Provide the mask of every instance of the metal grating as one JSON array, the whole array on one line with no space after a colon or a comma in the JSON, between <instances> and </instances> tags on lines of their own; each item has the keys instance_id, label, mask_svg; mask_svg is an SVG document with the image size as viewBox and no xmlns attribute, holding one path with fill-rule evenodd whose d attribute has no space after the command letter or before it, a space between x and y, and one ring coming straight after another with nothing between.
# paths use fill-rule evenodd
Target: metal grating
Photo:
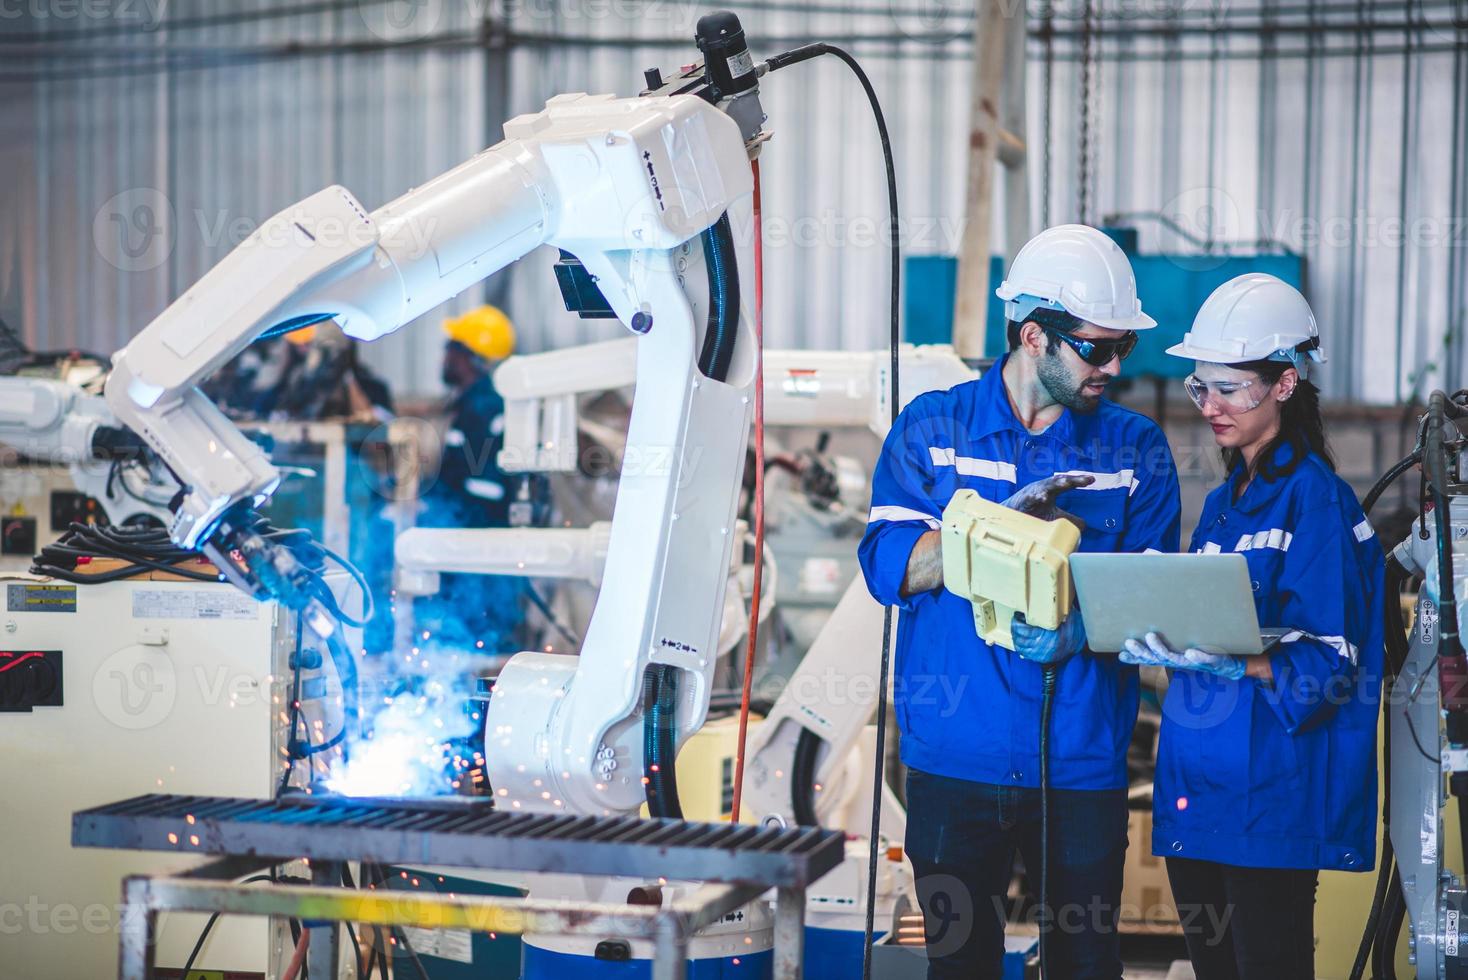
<instances>
[{"instance_id":1,"label":"metal grating","mask_svg":"<svg viewBox=\"0 0 1468 980\"><path fill-rule=\"evenodd\" d=\"M164 852L420 864L514 871L589 874L803 887L820 878L844 859L844 836L840 831L803 827L787 829L643 818L511 813L494 809L489 801L368 800L314 795L267 800L151 794L79 812L73 815L73 845Z\"/></svg>"}]
</instances>

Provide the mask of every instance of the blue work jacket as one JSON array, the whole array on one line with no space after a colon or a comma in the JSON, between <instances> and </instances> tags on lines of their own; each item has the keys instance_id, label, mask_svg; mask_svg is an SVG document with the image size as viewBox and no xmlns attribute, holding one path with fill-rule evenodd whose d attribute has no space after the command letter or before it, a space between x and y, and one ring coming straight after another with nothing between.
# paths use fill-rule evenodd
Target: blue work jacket
<instances>
[{"instance_id":1,"label":"blue work jacket","mask_svg":"<svg viewBox=\"0 0 1468 980\"><path fill-rule=\"evenodd\" d=\"M1057 504L1087 522L1078 550L1100 552L1173 551L1179 542L1179 488L1172 456L1161 429L1147 418L1105 400L1090 414L1066 412L1042 434L1029 433L1016 418L1002 380L1003 360L979 380L919 396L903 411L887 437L873 477L872 510L858 553L868 588L878 602L899 608L893 693L905 764L938 775L993 784L1038 787L1042 668L977 638L971 603L941 588L905 597L899 593L911 552L920 535L939 527L941 513L957 489L971 488L988 500L1003 501L1018 488L1057 473L1080 472L1096 476L1093 485L1061 495ZM1138 672L1114 656L1084 653L1066 660L1059 672L1050 746L1051 786L1067 789L1115 789L1127 785L1125 757L1138 711Z\"/></svg>"},{"instance_id":2,"label":"blue work jacket","mask_svg":"<svg viewBox=\"0 0 1468 980\"><path fill-rule=\"evenodd\" d=\"M1290 466L1296 451L1285 445L1276 450L1275 464L1290 471L1272 481L1256 476L1235 503L1232 490L1240 471L1208 496L1190 548L1201 553L1242 553L1247 562L1260 626L1292 630L1269 656L1274 676L1271 684L1248 677L1235 681L1193 671L1174 670L1164 704L1154 796L1154 853L1250 867L1368 871L1374 866L1377 809L1376 741L1383 668L1383 550L1350 488L1313 452Z\"/></svg>"}]
</instances>

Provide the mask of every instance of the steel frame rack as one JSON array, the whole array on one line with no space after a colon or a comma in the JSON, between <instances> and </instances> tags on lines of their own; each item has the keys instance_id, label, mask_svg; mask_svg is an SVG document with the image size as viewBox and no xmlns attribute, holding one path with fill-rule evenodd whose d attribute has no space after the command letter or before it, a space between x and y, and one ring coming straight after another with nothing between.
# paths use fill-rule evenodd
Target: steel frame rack
<instances>
[{"instance_id":1,"label":"steel frame rack","mask_svg":"<svg viewBox=\"0 0 1468 980\"><path fill-rule=\"evenodd\" d=\"M124 882L119 976L124 980L151 980L158 913L169 910L291 917L312 922L308 966L314 977L338 977L341 963L338 922L513 933L542 932L644 939L654 942L653 980L685 980L688 943L697 931L775 887L775 980L798 980L802 974L805 888L843 861L844 835L834 830L506 812L480 800L365 800L306 794L285 796L278 801L154 794L78 812L73 817L73 845L211 855L219 859L175 876L130 876ZM351 889L340 887L342 865L351 862L440 866L493 871L551 872L704 882L687 897L658 906ZM300 858L310 859L312 885L242 885L235 880Z\"/></svg>"}]
</instances>

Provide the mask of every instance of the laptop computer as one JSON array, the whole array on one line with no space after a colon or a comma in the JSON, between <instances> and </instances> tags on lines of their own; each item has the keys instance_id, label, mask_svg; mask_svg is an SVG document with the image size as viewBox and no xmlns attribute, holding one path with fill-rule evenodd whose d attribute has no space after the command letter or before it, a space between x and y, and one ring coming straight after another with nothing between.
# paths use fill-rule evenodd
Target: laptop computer
<instances>
[{"instance_id":1,"label":"laptop computer","mask_svg":"<svg viewBox=\"0 0 1468 980\"><path fill-rule=\"evenodd\" d=\"M1257 655L1269 651L1289 630L1259 628L1246 560L1242 554L1138 554L1076 553L1069 558L1072 580L1085 621L1089 648L1097 652L1119 652L1128 638L1144 641L1148 631L1160 634L1172 649L1179 651L1194 647L1232 655Z\"/></svg>"}]
</instances>

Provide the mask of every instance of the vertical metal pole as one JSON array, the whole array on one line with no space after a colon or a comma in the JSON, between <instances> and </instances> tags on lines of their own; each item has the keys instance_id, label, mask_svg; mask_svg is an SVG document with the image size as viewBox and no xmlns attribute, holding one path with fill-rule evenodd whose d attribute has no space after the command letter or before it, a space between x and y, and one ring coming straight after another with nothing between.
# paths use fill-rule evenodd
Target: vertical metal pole
<instances>
[{"instance_id":1,"label":"vertical metal pole","mask_svg":"<svg viewBox=\"0 0 1468 980\"><path fill-rule=\"evenodd\" d=\"M780 887L777 891L775 911L774 946L774 980L801 980L804 954L806 894L803 888Z\"/></svg>"},{"instance_id":2,"label":"vertical metal pole","mask_svg":"<svg viewBox=\"0 0 1468 980\"><path fill-rule=\"evenodd\" d=\"M1031 200L1028 163L1027 66L1026 50L1028 41L1026 8L1024 4L1011 4L1006 21L1006 47L1003 70L1001 103L1002 127L1011 138L1017 138L1020 145L1006 158L1001 145L1001 161L1005 163L1004 180L1005 231L1004 251L1008 261L1012 261L1019 250L1031 236Z\"/></svg>"},{"instance_id":3,"label":"vertical metal pole","mask_svg":"<svg viewBox=\"0 0 1468 980\"><path fill-rule=\"evenodd\" d=\"M335 980L339 976L341 923L331 920L310 929L310 944L307 954L307 968L313 980ZM312 884L325 887L340 887L342 880L340 862L313 862L311 866Z\"/></svg>"},{"instance_id":4,"label":"vertical metal pole","mask_svg":"<svg viewBox=\"0 0 1468 980\"><path fill-rule=\"evenodd\" d=\"M319 435L324 452L323 483L325 488L323 526L323 537L328 547L345 556L350 556L350 530L351 514L348 502L348 434L344 424L332 423L313 427L313 435Z\"/></svg>"},{"instance_id":5,"label":"vertical metal pole","mask_svg":"<svg viewBox=\"0 0 1468 980\"><path fill-rule=\"evenodd\" d=\"M149 905L149 883L146 878L128 877L123 883L123 905L120 926L119 980L147 980L152 976L154 966L153 955L156 948L156 913Z\"/></svg>"},{"instance_id":6,"label":"vertical metal pole","mask_svg":"<svg viewBox=\"0 0 1468 980\"><path fill-rule=\"evenodd\" d=\"M1002 0L977 0L974 34L972 85L969 119L967 173L963 233L959 248L953 324L953 343L960 358L976 359L984 355L986 319L989 301L989 274L995 162L998 158L1001 129L999 117L1008 33ZM1008 16L1024 19L1023 7Z\"/></svg>"},{"instance_id":7,"label":"vertical metal pole","mask_svg":"<svg viewBox=\"0 0 1468 980\"><path fill-rule=\"evenodd\" d=\"M686 980L687 970L688 948L687 938L677 918L671 915L664 915L659 919L654 948L653 980Z\"/></svg>"}]
</instances>

